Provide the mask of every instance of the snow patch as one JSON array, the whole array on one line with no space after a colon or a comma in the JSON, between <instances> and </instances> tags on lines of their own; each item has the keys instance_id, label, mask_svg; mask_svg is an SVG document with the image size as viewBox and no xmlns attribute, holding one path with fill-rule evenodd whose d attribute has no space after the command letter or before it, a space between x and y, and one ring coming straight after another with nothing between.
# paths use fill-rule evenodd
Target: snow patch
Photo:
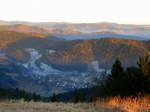
<instances>
[{"instance_id":1,"label":"snow patch","mask_svg":"<svg viewBox=\"0 0 150 112\"><path fill-rule=\"evenodd\" d=\"M36 49L32 48L29 48L25 50L30 54L30 58L28 62L23 64L24 67L31 70L33 74L45 76L49 74L57 74L61 72L53 68L49 65L46 64L42 62L43 63L39 63L39 67L36 62L36 61L40 59L42 56L43 55L39 53Z\"/></svg>"},{"instance_id":2,"label":"snow patch","mask_svg":"<svg viewBox=\"0 0 150 112\"><path fill-rule=\"evenodd\" d=\"M48 53L51 54L57 52L54 50L49 50Z\"/></svg>"},{"instance_id":3,"label":"snow patch","mask_svg":"<svg viewBox=\"0 0 150 112\"><path fill-rule=\"evenodd\" d=\"M51 66L44 63L41 63L40 68L45 72L60 72L57 70L52 68Z\"/></svg>"},{"instance_id":4,"label":"snow patch","mask_svg":"<svg viewBox=\"0 0 150 112\"><path fill-rule=\"evenodd\" d=\"M33 68L31 69L35 70L39 69L37 65L36 66L36 61L42 57L42 54L38 54L40 53L35 49L33 48L29 48L25 50L30 54L30 58L28 62L22 65L26 68Z\"/></svg>"},{"instance_id":5,"label":"snow patch","mask_svg":"<svg viewBox=\"0 0 150 112\"><path fill-rule=\"evenodd\" d=\"M6 54L4 53L0 53L0 57L6 57Z\"/></svg>"},{"instance_id":6,"label":"snow patch","mask_svg":"<svg viewBox=\"0 0 150 112\"><path fill-rule=\"evenodd\" d=\"M87 75L87 73L81 73L82 77L88 76Z\"/></svg>"},{"instance_id":7,"label":"snow patch","mask_svg":"<svg viewBox=\"0 0 150 112\"><path fill-rule=\"evenodd\" d=\"M96 72L105 72L107 70L105 69L99 68L99 62L97 61L92 61L91 63L93 67Z\"/></svg>"},{"instance_id":8,"label":"snow patch","mask_svg":"<svg viewBox=\"0 0 150 112\"><path fill-rule=\"evenodd\" d=\"M32 73L40 75L45 75L43 73L39 68L36 63L36 61L42 57L42 53L41 55L36 49L32 48L29 48L25 50L30 54L30 58L28 62L23 64L24 67L28 69L31 69Z\"/></svg>"}]
</instances>

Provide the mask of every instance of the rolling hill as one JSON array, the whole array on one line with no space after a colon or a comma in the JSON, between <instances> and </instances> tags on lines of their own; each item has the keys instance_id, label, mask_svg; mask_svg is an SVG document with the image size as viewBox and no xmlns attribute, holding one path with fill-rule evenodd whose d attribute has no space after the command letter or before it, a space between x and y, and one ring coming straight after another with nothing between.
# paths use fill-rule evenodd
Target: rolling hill
<instances>
[{"instance_id":1,"label":"rolling hill","mask_svg":"<svg viewBox=\"0 0 150 112\"><path fill-rule=\"evenodd\" d=\"M112 65L116 57L120 57L124 67L135 65L137 60L139 56L144 55L150 55L150 41L138 40L123 39L115 38L107 38L82 40L67 40L53 36L49 36L44 34L39 34L45 36L45 38L42 38L37 35L37 33L25 33L10 31L0 31L0 43L1 47L0 54L0 62L1 78L0 83L1 87L8 88L17 88L24 89L30 92L36 92L44 96L48 96L54 93L60 93L73 90L77 88L85 88L94 84L93 81L95 77L98 77L105 69L109 73Z\"/></svg>"},{"instance_id":2,"label":"rolling hill","mask_svg":"<svg viewBox=\"0 0 150 112\"><path fill-rule=\"evenodd\" d=\"M35 33L50 34L48 35L53 34L80 34L80 32L79 31L67 30L60 29L48 28L38 26L34 26L23 24L16 24L12 25L0 25L0 31L13 31L27 33Z\"/></svg>"},{"instance_id":3,"label":"rolling hill","mask_svg":"<svg viewBox=\"0 0 150 112\"><path fill-rule=\"evenodd\" d=\"M110 23L106 22L96 23L87 23L77 24L71 23L59 22L61 23L53 22L33 22L15 21L0 21L0 25L6 26L10 25L14 25L14 26L19 24L19 25L23 24L24 25L33 26L31 27L37 28L41 30L47 30L49 32L54 34L55 32L61 34L66 34L67 31L67 34L78 34L79 32L84 33L102 32L111 32L116 33L122 35L130 36L134 36L141 37L149 39L150 35L150 25L136 25L124 24Z\"/></svg>"}]
</instances>

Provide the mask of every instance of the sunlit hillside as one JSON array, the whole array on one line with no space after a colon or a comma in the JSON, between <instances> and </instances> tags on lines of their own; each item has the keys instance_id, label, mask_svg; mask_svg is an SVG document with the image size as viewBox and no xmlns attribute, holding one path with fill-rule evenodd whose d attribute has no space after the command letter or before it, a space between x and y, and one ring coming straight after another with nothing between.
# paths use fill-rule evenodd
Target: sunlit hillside
<instances>
[{"instance_id":1,"label":"sunlit hillside","mask_svg":"<svg viewBox=\"0 0 150 112\"><path fill-rule=\"evenodd\" d=\"M12 31L0 31L0 47L4 47L8 44L12 43L18 40L20 40L24 38L31 37L39 37L43 38L47 36L46 34L36 33L31 33L33 32L27 33L23 33Z\"/></svg>"}]
</instances>

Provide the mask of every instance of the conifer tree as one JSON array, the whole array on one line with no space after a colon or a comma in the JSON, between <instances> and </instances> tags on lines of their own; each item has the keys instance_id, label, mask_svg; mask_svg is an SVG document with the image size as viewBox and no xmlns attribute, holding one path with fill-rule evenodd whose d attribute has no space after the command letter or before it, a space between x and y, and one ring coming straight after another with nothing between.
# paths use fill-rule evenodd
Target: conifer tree
<instances>
[{"instance_id":1,"label":"conifer tree","mask_svg":"<svg viewBox=\"0 0 150 112\"><path fill-rule=\"evenodd\" d=\"M141 56L143 57L139 57L139 61L137 63L141 71L144 76L149 76L150 74L150 63L148 59L148 56Z\"/></svg>"},{"instance_id":2,"label":"conifer tree","mask_svg":"<svg viewBox=\"0 0 150 112\"><path fill-rule=\"evenodd\" d=\"M114 64L113 65L111 72L111 74L113 78L120 77L121 73L123 73L123 69L120 59L117 57Z\"/></svg>"},{"instance_id":3,"label":"conifer tree","mask_svg":"<svg viewBox=\"0 0 150 112\"><path fill-rule=\"evenodd\" d=\"M111 74L109 75L107 80L106 81L106 90L109 95L121 95L122 94L122 90L124 87L124 81L123 83L125 73L124 72L121 62L119 59L120 58L116 58L115 62L112 67Z\"/></svg>"},{"instance_id":4,"label":"conifer tree","mask_svg":"<svg viewBox=\"0 0 150 112\"><path fill-rule=\"evenodd\" d=\"M56 95L54 93L52 97L51 96L51 101L54 102L58 101L57 100Z\"/></svg>"}]
</instances>

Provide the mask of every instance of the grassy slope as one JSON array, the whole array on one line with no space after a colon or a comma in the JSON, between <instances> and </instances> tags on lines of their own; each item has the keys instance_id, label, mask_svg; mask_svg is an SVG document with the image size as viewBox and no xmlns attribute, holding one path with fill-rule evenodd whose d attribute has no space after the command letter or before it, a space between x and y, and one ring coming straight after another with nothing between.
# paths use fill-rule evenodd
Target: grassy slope
<instances>
[{"instance_id":1,"label":"grassy slope","mask_svg":"<svg viewBox=\"0 0 150 112\"><path fill-rule=\"evenodd\" d=\"M146 95L143 97L137 97L129 96L131 97L122 98L118 96L105 99L99 99L95 102L93 103L96 105L103 105L105 107L113 108L117 108L125 112L149 112L150 110L150 95Z\"/></svg>"}]
</instances>

